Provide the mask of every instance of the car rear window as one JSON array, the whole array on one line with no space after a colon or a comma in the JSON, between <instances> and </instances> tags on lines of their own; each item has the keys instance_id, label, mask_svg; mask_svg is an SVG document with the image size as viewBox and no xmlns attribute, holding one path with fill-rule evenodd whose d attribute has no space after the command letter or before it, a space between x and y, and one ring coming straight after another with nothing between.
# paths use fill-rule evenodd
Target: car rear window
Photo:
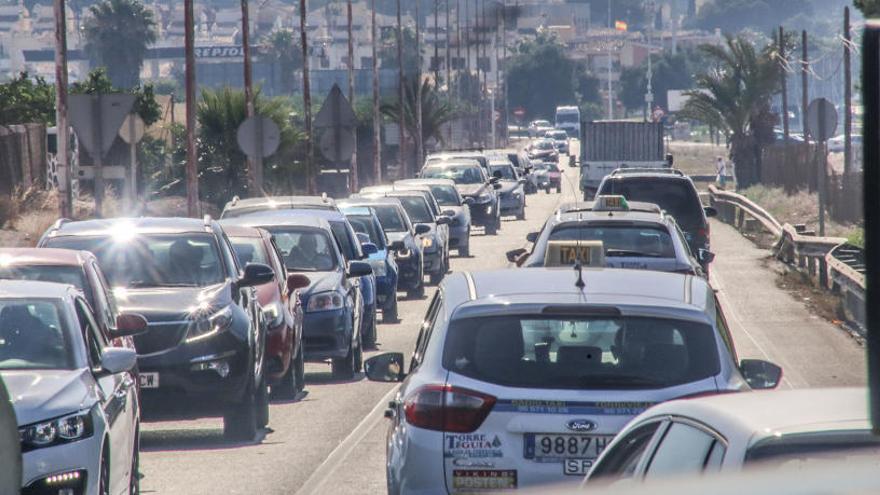
<instances>
[{"instance_id":1,"label":"car rear window","mask_svg":"<svg viewBox=\"0 0 880 495\"><path fill-rule=\"evenodd\" d=\"M403 232L407 230L404 220L401 216L397 207L389 205L377 205L372 207L376 214L383 228L387 232Z\"/></svg>"},{"instance_id":2,"label":"car rear window","mask_svg":"<svg viewBox=\"0 0 880 495\"><path fill-rule=\"evenodd\" d=\"M844 459L848 457L864 459L880 459L880 438L874 436L867 430L835 430L806 433L787 434L768 438L753 445L746 453L746 464L771 462L778 464L795 462L800 463L812 463L818 466L827 461Z\"/></svg>"},{"instance_id":3,"label":"car rear window","mask_svg":"<svg viewBox=\"0 0 880 495\"><path fill-rule=\"evenodd\" d=\"M398 197L412 222L417 223L432 223L434 220L426 200L422 197L416 196L400 196Z\"/></svg>"},{"instance_id":4,"label":"car rear window","mask_svg":"<svg viewBox=\"0 0 880 495\"><path fill-rule=\"evenodd\" d=\"M659 225L645 225L618 223L598 224L586 224L556 227L550 235L549 240L602 241L606 256L670 258L675 257L673 241L667 229Z\"/></svg>"},{"instance_id":5,"label":"car rear window","mask_svg":"<svg viewBox=\"0 0 880 495\"><path fill-rule=\"evenodd\" d=\"M678 179L670 180L658 178L631 178L629 179L614 179L606 181L599 194L623 195L629 201L636 201L656 204L671 214L685 231L691 231L701 228L705 223L702 204L692 184L686 180Z\"/></svg>"},{"instance_id":6,"label":"car rear window","mask_svg":"<svg viewBox=\"0 0 880 495\"><path fill-rule=\"evenodd\" d=\"M505 386L547 389L655 389L697 381L715 375L720 370L713 329L704 324L664 318L526 315L461 318L449 324L442 365L450 371L482 381Z\"/></svg>"},{"instance_id":7,"label":"car rear window","mask_svg":"<svg viewBox=\"0 0 880 495\"><path fill-rule=\"evenodd\" d=\"M453 185L431 185L430 188L437 202L441 206L460 206L459 197L457 191Z\"/></svg>"}]
</instances>

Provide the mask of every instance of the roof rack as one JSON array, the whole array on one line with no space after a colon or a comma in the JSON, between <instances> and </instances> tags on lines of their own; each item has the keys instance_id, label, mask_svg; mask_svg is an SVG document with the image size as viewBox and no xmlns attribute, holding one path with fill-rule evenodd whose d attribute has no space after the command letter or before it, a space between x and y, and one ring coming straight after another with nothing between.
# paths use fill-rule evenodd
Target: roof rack
<instances>
[{"instance_id":1,"label":"roof rack","mask_svg":"<svg viewBox=\"0 0 880 495\"><path fill-rule=\"evenodd\" d=\"M672 168L660 167L656 168L644 167L631 167L621 166L621 167L611 172L610 176L615 176L629 174L647 173L673 175L685 177L685 174L680 170Z\"/></svg>"},{"instance_id":2,"label":"roof rack","mask_svg":"<svg viewBox=\"0 0 880 495\"><path fill-rule=\"evenodd\" d=\"M50 228L50 230L57 230L61 228L64 224L71 221L70 219L66 218L59 218Z\"/></svg>"},{"instance_id":3,"label":"roof rack","mask_svg":"<svg viewBox=\"0 0 880 495\"><path fill-rule=\"evenodd\" d=\"M237 195L235 195L230 202L231 207L232 206L234 206L240 201L240 197Z\"/></svg>"},{"instance_id":4,"label":"roof rack","mask_svg":"<svg viewBox=\"0 0 880 495\"><path fill-rule=\"evenodd\" d=\"M211 226L212 218L210 214L207 214L203 216L203 223L206 228L210 228Z\"/></svg>"}]
</instances>

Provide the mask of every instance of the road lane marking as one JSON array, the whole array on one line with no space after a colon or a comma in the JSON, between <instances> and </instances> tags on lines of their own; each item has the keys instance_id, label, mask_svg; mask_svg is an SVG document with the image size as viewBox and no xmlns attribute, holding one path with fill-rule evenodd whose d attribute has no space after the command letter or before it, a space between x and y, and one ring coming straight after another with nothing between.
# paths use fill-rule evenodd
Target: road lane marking
<instances>
[{"instance_id":1,"label":"road lane marking","mask_svg":"<svg viewBox=\"0 0 880 495\"><path fill-rule=\"evenodd\" d=\"M296 493L296 495L305 495L329 492L322 491L322 487L329 481L336 470L376 425L384 419L384 411L400 387L396 386L387 392L352 431L327 457L317 468Z\"/></svg>"}]
</instances>

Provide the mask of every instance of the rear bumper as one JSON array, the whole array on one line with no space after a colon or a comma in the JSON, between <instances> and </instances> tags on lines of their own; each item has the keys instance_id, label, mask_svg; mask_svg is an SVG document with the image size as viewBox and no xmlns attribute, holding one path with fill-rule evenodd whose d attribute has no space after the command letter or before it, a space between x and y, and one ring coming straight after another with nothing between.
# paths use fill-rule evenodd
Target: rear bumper
<instances>
[{"instance_id":1,"label":"rear bumper","mask_svg":"<svg viewBox=\"0 0 880 495\"><path fill-rule=\"evenodd\" d=\"M376 286L377 290L376 297L379 307L384 307L392 298L396 298L396 294L398 282L397 277L397 272L390 272L385 276L376 278Z\"/></svg>"},{"instance_id":2,"label":"rear bumper","mask_svg":"<svg viewBox=\"0 0 880 495\"><path fill-rule=\"evenodd\" d=\"M509 194L511 195L506 195L501 198L501 213L509 212L511 213L515 212L519 212L523 207L523 195L518 196L514 194Z\"/></svg>"},{"instance_id":3,"label":"rear bumper","mask_svg":"<svg viewBox=\"0 0 880 495\"><path fill-rule=\"evenodd\" d=\"M403 289L405 290L417 287L422 281L423 271L421 257L414 254L405 260L398 260L398 290Z\"/></svg>"}]
</instances>

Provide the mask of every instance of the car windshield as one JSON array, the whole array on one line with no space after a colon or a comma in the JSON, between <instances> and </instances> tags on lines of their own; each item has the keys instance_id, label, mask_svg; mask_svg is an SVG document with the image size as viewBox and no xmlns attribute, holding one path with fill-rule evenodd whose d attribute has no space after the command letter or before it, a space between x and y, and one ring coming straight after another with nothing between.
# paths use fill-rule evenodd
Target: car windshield
<instances>
[{"instance_id":1,"label":"car windshield","mask_svg":"<svg viewBox=\"0 0 880 495\"><path fill-rule=\"evenodd\" d=\"M501 173L501 179L506 180L516 180L517 178L514 170L512 166L508 164L494 165L490 164L489 169L490 173L494 175L496 171Z\"/></svg>"},{"instance_id":2,"label":"car windshield","mask_svg":"<svg viewBox=\"0 0 880 495\"><path fill-rule=\"evenodd\" d=\"M423 169L420 175L423 178L430 178L451 179L457 184L478 184L483 182L483 178L480 169L480 165L447 165L445 166L430 166Z\"/></svg>"},{"instance_id":3,"label":"car windshield","mask_svg":"<svg viewBox=\"0 0 880 495\"><path fill-rule=\"evenodd\" d=\"M557 123L578 123L579 119L579 115L576 113L558 113L556 117Z\"/></svg>"},{"instance_id":4,"label":"car windshield","mask_svg":"<svg viewBox=\"0 0 880 495\"><path fill-rule=\"evenodd\" d=\"M505 386L547 389L655 389L687 383L711 377L720 369L713 329L705 324L663 318L637 317L510 315L458 319L450 323L443 355L443 365L449 371L482 381Z\"/></svg>"},{"instance_id":5,"label":"car windshield","mask_svg":"<svg viewBox=\"0 0 880 495\"><path fill-rule=\"evenodd\" d=\"M554 145L553 141L547 140L543 140L539 141L534 144L534 148L541 150L550 150L554 149Z\"/></svg>"},{"instance_id":6,"label":"car windshield","mask_svg":"<svg viewBox=\"0 0 880 495\"><path fill-rule=\"evenodd\" d=\"M704 223L703 208L698 196L692 185L688 181L679 179L667 180L648 178L640 178L625 180L608 180L598 194L606 195L623 195L629 201L636 201L656 204L671 214L685 231L693 231L702 227Z\"/></svg>"},{"instance_id":7,"label":"car windshield","mask_svg":"<svg viewBox=\"0 0 880 495\"><path fill-rule=\"evenodd\" d=\"M819 466L829 461L851 458L858 459L880 459L880 438L874 436L867 430L826 430L816 432L787 434L771 437L756 443L746 453L746 464L761 463L769 463L780 465L795 463Z\"/></svg>"},{"instance_id":8,"label":"car windshield","mask_svg":"<svg viewBox=\"0 0 880 495\"><path fill-rule=\"evenodd\" d=\"M555 131L551 132L547 132L546 137L551 139L558 140L567 140L568 136L567 135L564 131Z\"/></svg>"},{"instance_id":9,"label":"car windshield","mask_svg":"<svg viewBox=\"0 0 880 495\"><path fill-rule=\"evenodd\" d=\"M411 220L413 223L433 223L434 219L432 215L426 200L422 197L418 196L397 196Z\"/></svg>"},{"instance_id":10,"label":"car windshield","mask_svg":"<svg viewBox=\"0 0 880 495\"><path fill-rule=\"evenodd\" d=\"M612 223L602 224L591 223L587 224L557 227L550 235L549 240L586 241L602 241L606 257L630 257L674 258L675 254L673 242L668 230L661 226L643 226L620 223Z\"/></svg>"},{"instance_id":11,"label":"car windshield","mask_svg":"<svg viewBox=\"0 0 880 495\"><path fill-rule=\"evenodd\" d=\"M269 226L264 228L272 234L287 269L294 272L309 271L330 271L336 269L337 265L336 253L332 246L333 241L326 231L304 227Z\"/></svg>"},{"instance_id":12,"label":"car windshield","mask_svg":"<svg viewBox=\"0 0 880 495\"><path fill-rule=\"evenodd\" d=\"M40 299L9 298L0 300L0 370L43 369L72 369L74 365L73 344L70 340L61 302L56 300Z\"/></svg>"},{"instance_id":13,"label":"car windshield","mask_svg":"<svg viewBox=\"0 0 880 495\"><path fill-rule=\"evenodd\" d=\"M399 210L395 205L376 205L371 207L375 212L383 229L387 232L403 232L407 231L406 223Z\"/></svg>"},{"instance_id":14,"label":"car windshield","mask_svg":"<svg viewBox=\"0 0 880 495\"><path fill-rule=\"evenodd\" d=\"M450 185L444 185L440 184L430 186L432 192L437 202L441 206L460 206L459 196L454 186Z\"/></svg>"},{"instance_id":15,"label":"car windshield","mask_svg":"<svg viewBox=\"0 0 880 495\"><path fill-rule=\"evenodd\" d=\"M356 233L362 233L367 235L371 242L380 249L385 248L384 235L376 226L371 216L363 215L356 215L352 214L346 216Z\"/></svg>"},{"instance_id":16,"label":"car windshield","mask_svg":"<svg viewBox=\"0 0 880 495\"><path fill-rule=\"evenodd\" d=\"M240 265L245 266L249 263L258 263L271 265L268 259L262 239L253 237L242 237L230 236L229 238L234 250Z\"/></svg>"},{"instance_id":17,"label":"car windshield","mask_svg":"<svg viewBox=\"0 0 880 495\"><path fill-rule=\"evenodd\" d=\"M140 288L181 286L188 287L201 287L221 283L225 278L224 269L214 237L210 234L192 233L177 234L141 234L113 236L68 236L51 238L47 243L47 247L90 251L97 257L101 268L111 285L115 287Z\"/></svg>"}]
</instances>

